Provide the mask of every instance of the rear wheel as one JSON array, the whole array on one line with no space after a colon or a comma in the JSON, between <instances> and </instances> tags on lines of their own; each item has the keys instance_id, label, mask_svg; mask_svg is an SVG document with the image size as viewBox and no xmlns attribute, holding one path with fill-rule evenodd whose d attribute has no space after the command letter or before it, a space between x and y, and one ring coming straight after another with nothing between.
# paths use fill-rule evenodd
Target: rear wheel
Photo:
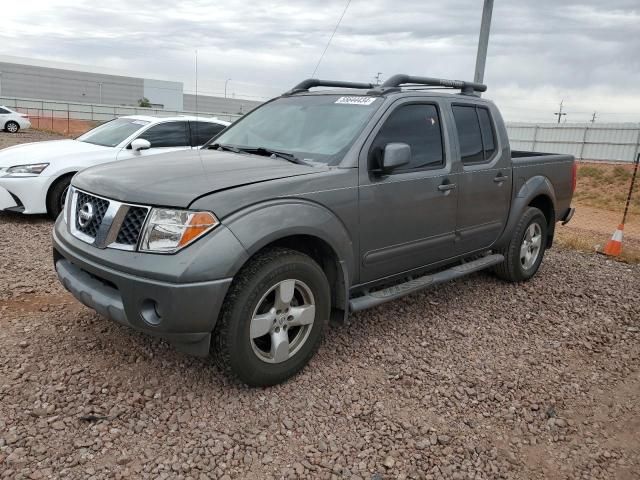
<instances>
[{"instance_id":1,"label":"rear wheel","mask_svg":"<svg viewBox=\"0 0 640 480\"><path fill-rule=\"evenodd\" d=\"M296 251L285 249L273 249L251 260L241 271L230 288L214 335L213 352L218 362L225 371L252 386L265 386L277 384L294 375L305 366L318 349L330 313L330 293L327 279L319 265L309 257Z\"/></svg>"},{"instance_id":2,"label":"rear wheel","mask_svg":"<svg viewBox=\"0 0 640 480\"><path fill-rule=\"evenodd\" d=\"M71 181L72 175L68 175L59 179L53 184L48 193L46 203L48 216L55 220L64 208L67 194Z\"/></svg>"},{"instance_id":3,"label":"rear wheel","mask_svg":"<svg viewBox=\"0 0 640 480\"><path fill-rule=\"evenodd\" d=\"M494 268L495 273L502 279L513 282L526 281L535 275L543 259L546 247L548 225L546 218L538 208L528 207L515 228L512 238L508 246L500 252L505 256L505 261Z\"/></svg>"},{"instance_id":4,"label":"rear wheel","mask_svg":"<svg viewBox=\"0 0 640 480\"><path fill-rule=\"evenodd\" d=\"M19 131L20 127L18 123L14 121L10 121L5 124L5 130L10 133L16 133Z\"/></svg>"}]
</instances>

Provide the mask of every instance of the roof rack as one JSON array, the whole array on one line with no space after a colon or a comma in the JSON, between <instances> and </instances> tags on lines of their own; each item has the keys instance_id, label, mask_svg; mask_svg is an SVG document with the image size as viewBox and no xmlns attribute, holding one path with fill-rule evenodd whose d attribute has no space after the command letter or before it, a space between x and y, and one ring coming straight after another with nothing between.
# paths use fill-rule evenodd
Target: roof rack
<instances>
[{"instance_id":1,"label":"roof rack","mask_svg":"<svg viewBox=\"0 0 640 480\"><path fill-rule=\"evenodd\" d=\"M311 88L322 86L327 87L352 88L353 89L371 89L375 87L375 85L371 83L346 82L342 81L323 80L310 78L301 82L283 95L289 95L301 92L307 91Z\"/></svg>"},{"instance_id":2,"label":"roof rack","mask_svg":"<svg viewBox=\"0 0 640 480\"><path fill-rule=\"evenodd\" d=\"M403 74L398 74L389 78L381 85L375 89L376 91L387 92L400 90L400 86L405 85L422 85L456 89L460 89L462 94L475 95L475 92L483 92L487 90L487 86L483 84L458 80L452 80L436 78L411 76Z\"/></svg>"},{"instance_id":3,"label":"roof rack","mask_svg":"<svg viewBox=\"0 0 640 480\"><path fill-rule=\"evenodd\" d=\"M346 82L342 81L323 80L310 78L301 82L291 89L282 95L290 95L307 91L311 88L318 87L333 87L357 89L367 89L369 95L379 95L396 91L400 91L400 86L428 86L438 88L460 89L462 94L469 95L476 95L476 92L483 92L487 90L487 86L483 84L465 81L425 77L411 76L403 74L397 74L387 79L382 85L375 85L371 83Z\"/></svg>"}]
</instances>

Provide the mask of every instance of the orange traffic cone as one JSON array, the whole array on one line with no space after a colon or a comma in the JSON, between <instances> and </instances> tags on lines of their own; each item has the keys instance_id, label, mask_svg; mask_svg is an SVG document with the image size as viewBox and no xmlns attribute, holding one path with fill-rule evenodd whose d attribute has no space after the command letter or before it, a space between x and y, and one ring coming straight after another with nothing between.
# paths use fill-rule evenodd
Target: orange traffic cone
<instances>
[{"instance_id":1,"label":"orange traffic cone","mask_svg":"<svg viewBox=\"0 0 640 480\"><path fill-rule=\"evenodd\" d=\"M620 224L616 230L613 234L611 239L608 241L603 250L603 253L607 255L616 257L620 255L622 250L622 244L623 236L624 224Z\"/></svg>"}]
</instances>

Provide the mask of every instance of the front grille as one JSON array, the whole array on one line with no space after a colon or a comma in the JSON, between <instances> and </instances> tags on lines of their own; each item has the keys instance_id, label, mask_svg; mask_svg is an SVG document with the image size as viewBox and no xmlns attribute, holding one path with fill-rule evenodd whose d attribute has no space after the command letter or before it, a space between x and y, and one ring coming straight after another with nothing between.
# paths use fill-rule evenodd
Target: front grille
<instances>
[{"instance_id":1,"label":"front grille","mask_svg":"<svg viewBox=\"0 0 640 480\"><path fill-rule=\"evenodd\" d=\"M70 231L76 238L100 248L110 248L133 251L136 247L147 215L150 209L149 207L128 204L117 201L96 196L76 189L72 187L72 205L70 213L69 225Z\"/></svg>"},{"instance_id":2,"label":"front grille","mask_svg":"<svg viewBox=\"0 0 640 480\"><path fill-rule=\"evenodd\" d=\"M75 225L77 230L90 237L95 238L99 229L105 214L109 206L109 201L83 192L78 192L76 203L75 218ZM83 208L87 211L90 211L92 214L89 220L83 225L81 223L81 212Z\"/></svg>"},{"instance_id":3,"label":"front grille","mask_svg":"<svg viewBox=\"0 0 640 480\"><path fill-rule=\"evenodd\" d=\"M132 206L129 209L124 219L117 236L116 243L123 245L135 246L137 244L148 210L146 207L136 207Z\"/></svg>"}]
</instances>

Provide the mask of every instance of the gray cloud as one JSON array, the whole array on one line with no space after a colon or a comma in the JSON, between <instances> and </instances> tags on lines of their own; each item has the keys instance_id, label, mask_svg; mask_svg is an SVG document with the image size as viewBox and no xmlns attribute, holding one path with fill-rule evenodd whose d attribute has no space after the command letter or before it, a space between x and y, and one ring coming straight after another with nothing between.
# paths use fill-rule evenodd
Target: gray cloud
<instances>
[{"instance_id":1,"label":"gray cloud","mask_svg":"<svg viewBox=\"0 0 640 480\"><path fill-rule=\"evenodd\" d=\"M10 54L111 67L131 75L154 76L183 81L187 90L194 88L194 50L199 50L200 84L206 92L219 93L227 77L236 95L270 97L310 74L344 5L344 1L313 2L309 0L260 2L228 1L224 3L196 0L177 2L146 0L135 2L112 0L96 7L94 2L48 0L21 16L18 12L10 16L0 34L2 45L16 45ZM636 0L568 0L561 2L550 0L495 1L486 77L491 97L502 103L507 119L546 119L563 96L573 120L585 120L595 108L614 120L640 121L632 112L640 110L640 7ZM320 68L318 76L354 80L371 80L378 71L387 76L399 72L456 78L472 78L482 0L425 1L419 0L366 2L354 0Z\"/></svg>"}]
</instances>

